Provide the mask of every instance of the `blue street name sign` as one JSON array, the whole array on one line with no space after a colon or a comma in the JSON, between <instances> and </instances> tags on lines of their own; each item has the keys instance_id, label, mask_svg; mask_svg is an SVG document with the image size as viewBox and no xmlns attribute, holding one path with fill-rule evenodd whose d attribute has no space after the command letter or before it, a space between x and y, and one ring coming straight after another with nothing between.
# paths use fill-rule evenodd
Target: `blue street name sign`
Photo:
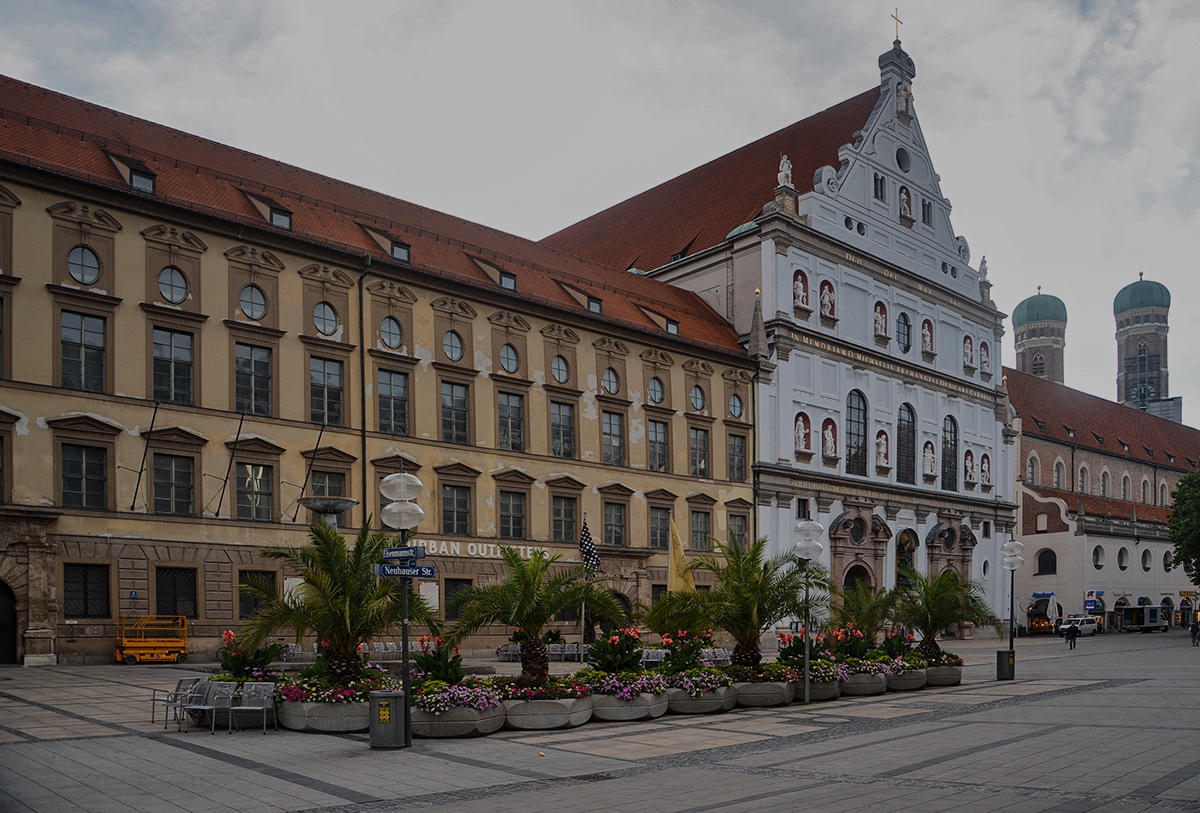
<instances>
[{"instance_id":1,"label":"blue street name sign","mask_svg":"<svg viewBox=\"0 0 1200 813\"><path fill-rule=\"evenodd\" d=\"M436 578L436 568L432 566L385 564L375 564L373 568L374 575L391 578L424 578L429 579Z\"/></svg>"},{"instance_id":2,"label":"blue street name sign","mask_svg":"<svg viewBox=\"0 0 1200 813\"><path fill-rule=\"evenodd\" d=\"M424 558L426 554L425 548L421 546L405 546L403 547L389 547L384 549L383 556L384 560L395 559L415 559Z\"/></svg>"}]
</instances>

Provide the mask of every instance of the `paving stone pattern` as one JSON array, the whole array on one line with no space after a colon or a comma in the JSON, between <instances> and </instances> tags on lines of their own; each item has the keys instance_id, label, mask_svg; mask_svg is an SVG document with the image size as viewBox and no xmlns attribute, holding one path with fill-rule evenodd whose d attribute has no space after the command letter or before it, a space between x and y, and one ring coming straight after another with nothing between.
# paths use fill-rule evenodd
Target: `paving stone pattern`
<instances>
[{"instance_id":1,"label":"paving stone pattern","mask_svg":"<svg viewBox=\"0 0 1200 813\"><path fill-rule=\"evenodd\" d=\"M1184 631L1163 635L1109 634L1081 640L1075 652L1053 637L1017 641L1016 681L995 681L996 640L948 641L967 661L962 686L774 709L742 709L722 715L674 716L638 723L595 723L563 732L506 731L477 740L416 741L412 750L373 751L364 735L327 736L257 730L179 733L150 722L150 690L169 687L201 666L109 666L0 669L0 810L4 813L106 813L110 811L320 811L326 813L420 810L481 811L628 811L664 813L783 810L1004 811L1069 813L1200 810L1200 751L1195 746L1195 691L1200 673L1200 649L1192 648Z\"/></svg>"}]
</instances>

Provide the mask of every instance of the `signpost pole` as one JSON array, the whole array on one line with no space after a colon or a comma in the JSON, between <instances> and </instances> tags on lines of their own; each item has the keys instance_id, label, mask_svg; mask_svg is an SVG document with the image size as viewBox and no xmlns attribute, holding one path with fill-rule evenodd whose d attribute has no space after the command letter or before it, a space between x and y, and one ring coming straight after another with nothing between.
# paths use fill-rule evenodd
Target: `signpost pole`
<instances>
[{"instance_id":1,"label":"signpost pole","mask_svg":"<svg viewBox=\"0 0 1200 813\"><path fill-rule=\"evenodd\" d=\"M401 603L402 617L402 684L404 695L404 747L408 748L412 746L411 706L411 692L409 658L409 592L411 584L411 578L402 578L402 599ZM407 544L408 529L401 529L401 542L402 546Z\"/></svg>"}]
</instances>

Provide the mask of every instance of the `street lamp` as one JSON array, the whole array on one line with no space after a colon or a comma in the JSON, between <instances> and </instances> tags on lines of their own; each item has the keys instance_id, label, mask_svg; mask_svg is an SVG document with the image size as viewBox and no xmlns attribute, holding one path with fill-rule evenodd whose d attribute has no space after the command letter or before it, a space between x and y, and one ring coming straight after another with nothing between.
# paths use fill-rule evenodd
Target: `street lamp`
<instances>
[{"instance_id":1,"label":"street lamp","mask_svg":"<svg viewBox=\"0 0 1200 813\"><path fill-rule=\"evenodd\" d=\"M423 491L423 484L417 476L402 472L386 476L381 480L379 489L382 496L390 501L381 511L381 521L390 528L400 530L401 547L406 545L409 531L419 525L425 516L425 512L414 501ZM402 622L402 683L404 695L404 747L412 747L411 721L411 694L409 660L409 593L412 579L403 577L401 602Z\"/></svg>"},{"instance_id":2,"label":"street lamp","mask_svg":"<svg viewBox=\"0 0 1200 813\"><path fill-rule=\"evenodd\" d=\"M1002 567L1010 572L1010 627L1009 646L1007 652L999 653L997 679L1013 679L1015 674L1015 652L1014 648L1015 630L1015 571L1023 565L1025 559L1020 555L1024 549L1024 544L1014 538L1011 538L999 548L1004 555L1001 561Z\"/></svg>"},{"instance_id":3,"label":"street lamp","mask_svg":"<svg viewBox=\"0 0 1200 813\"><path fill-rule=\"evenodd\" d=\"M820 538L825 530L824 526L814 520L802 520L797 523L793 531L797 541L794 547L794 552L797 557L810 563L820 556L823 548ZM804 632L805 640L804 663L804 690L803 699L805 704L810 703L810 667L809 592L810 578L806 574L804 601Z\"/></svg>"}]
</instances>

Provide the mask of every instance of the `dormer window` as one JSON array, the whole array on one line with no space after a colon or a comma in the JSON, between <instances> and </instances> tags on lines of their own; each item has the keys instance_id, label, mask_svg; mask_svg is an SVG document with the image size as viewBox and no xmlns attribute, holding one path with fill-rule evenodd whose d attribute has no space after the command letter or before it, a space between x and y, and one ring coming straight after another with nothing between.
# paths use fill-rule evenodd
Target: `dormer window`
<instances>
[{"instance_id":1,"label":"dormer window","mask_svg":"<svg viewBox=\"0 0 1200 813\"><path fill-rule=\"evenodd\" d=\"M292 230L292 213L284 209L275 207L271 207L270 212L270 221L271 225L281 229Z\"/></svg>"},{"instance_id":2,"label":"dormer window","mask_svg":"<svg viewBox=\"0 0 1200 813\"><path fill-rule=\"evenodd\" d=\"M1105 438L1093 432L1092 431L1093 436L1096 441L1098 445L1103 446L1105 443Z\"/></svg>"},{"instance_id":3,"label":"dormer window","mask_svg":"<svg viewBox=\"0 0 1200 813\"><path fill-rule=\"evenodd\" d=\"M587 299L587 307L589 312L598 315L602 313L602 301L598 298L589 296Z\"/></svg>"},{"instance_id":4,"label":"dormer window","mask_svg":"<svg viewBox=\"0 0 1200 813\"><path fill-rule=\"evenodd\" d=\"M667 320L666 326L666 330L668 334L679 336L679 322L672 320Z\"/></svg>"},{"instance_id":5,"label":"dormer window","mask_svg":"<svg viewBox=\"0 0 1200 813\"><path fill-rule=\"evenodd\" d=\"M1069 437L1073 439L1077 436L1075 430L1063 424L1063 427Z\"/></svg>"},{"instance_id":6,"label":"dormer window","mask_svg":"<svg viewBox=\"0 0 1200 813\"><path fill-rule=\"evenodd\" d=\"M154 194L156 185L156 176L147 170L131 168L130 175L130 183L133 189L148 194Z\"/></svg>"},{"instance_id":7,"label":"dormer window","mask_svg":"<svg viewBox=\"0 0 1200 813\"><path fill-rule=\"evenodd\" d=\"M393 240L391 243L390 254L393 259L402 262L410 262L411 256L411 250L409 245Z\"/></svg>"},{"instance_id":8,"label":"dormer window","mask_svg":"<svg viewBox=\"0 0 1200 813\"><path fill-rule=\"evenodd\" d=\"M500 284L503 289L510 291L516 291L517 285L516 275L510 272L500 271Z\"/></svg>"},{"instance_id":9,"label":"dormer window","mask_svg":"<svg viewBox=\"0 0 1200 813\"><path fill-rule=\"evenodd\" d=\"M1037 428L1041 431L1046 431L1046 426L1044 422L1035 417L1032 419Z\"/></svg>"}]
</instances>

